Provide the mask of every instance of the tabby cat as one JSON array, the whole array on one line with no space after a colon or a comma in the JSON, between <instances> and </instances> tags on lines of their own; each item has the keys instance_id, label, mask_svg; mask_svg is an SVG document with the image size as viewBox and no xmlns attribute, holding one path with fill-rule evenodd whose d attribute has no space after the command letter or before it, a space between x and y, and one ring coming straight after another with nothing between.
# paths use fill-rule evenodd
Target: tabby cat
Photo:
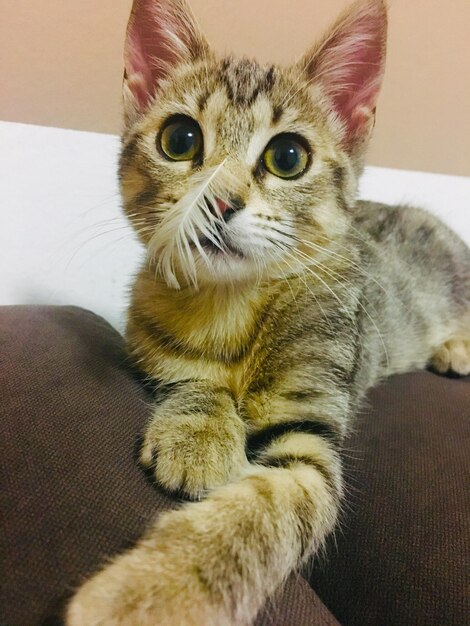
<instances>
[{"instance_id":1,"label":"tabby cat","mask_svg":"<svg viewBox=\"0 0 470 626\"><path fill-rule=\"evenodd\" d=\"M85 583L68 607L68 626L240 626L252 624L260 608L293 571L315 553L335 527L343 495L341 449L366 390L387 375L432 365L440 372L470 373L470 252L457 236L425 211L357 201L357 190L384 69L387 17L383 0L359 0L344 13L323 39L291 67L263 66L249 59L216 58L183 0L135 0L125 42L125 127L119 173L125 211L149 253L133 288L127 333L129 351L141 369L161 386L163 399L154 406L139 457L161 487L195 500L160 516L139 543Z\"/></svg>"}]
</instances>

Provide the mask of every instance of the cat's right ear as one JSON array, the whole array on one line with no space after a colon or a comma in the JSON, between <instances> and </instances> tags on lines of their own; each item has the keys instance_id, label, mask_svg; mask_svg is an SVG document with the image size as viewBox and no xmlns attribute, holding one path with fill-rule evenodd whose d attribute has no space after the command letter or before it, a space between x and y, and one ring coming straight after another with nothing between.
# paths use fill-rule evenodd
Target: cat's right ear
<instances>
[{"instance_id":1,"label":"cat's right ear","mask_svg":"<svg viewBox=\"0 0 470 626\"><path fill-rule=\"evenodd\" d=\"M302 58L299 65L311 84L319 84L328 98L332 109L343 124L345 145L352 151L363 149L374 123L375 109L384 72L387 28L387 10L385 0L357 0L341 16L322 40Z\"/></svg>"},{"instance_id":2,"label":"cat's right ear","mask_svg":"<svg viewBox=\"0 0 470 626\"><path fill-rule=\"evenodd\" d=\"M124 50L124 60L125 66L123 87L125 120L129 124L146 111L158 90L160 84L174 67L181 63L192 62L209 54L209 46L199 30L192 14L185 0L134 0L131 14L128 25Z\"/></svg>"}]
</instances>

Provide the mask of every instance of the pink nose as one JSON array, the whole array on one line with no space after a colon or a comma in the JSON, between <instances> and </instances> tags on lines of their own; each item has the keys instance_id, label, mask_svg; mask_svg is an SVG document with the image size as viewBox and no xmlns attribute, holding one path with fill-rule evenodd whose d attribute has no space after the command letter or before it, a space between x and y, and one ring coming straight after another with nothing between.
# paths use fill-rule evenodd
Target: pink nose
<instances>
[{"instance_id":1,"label":"pink nose","mask_svg":"<svg viewBox=\"0 0 470 626\"><path fill-rule=\"evenodd\" d=\"M220 215L224 215L224 214L227 210L231 208L230 205L225 202L219 198L217 198L216 201L217 206L220 213Z\"/></svg>"}]
</instances>

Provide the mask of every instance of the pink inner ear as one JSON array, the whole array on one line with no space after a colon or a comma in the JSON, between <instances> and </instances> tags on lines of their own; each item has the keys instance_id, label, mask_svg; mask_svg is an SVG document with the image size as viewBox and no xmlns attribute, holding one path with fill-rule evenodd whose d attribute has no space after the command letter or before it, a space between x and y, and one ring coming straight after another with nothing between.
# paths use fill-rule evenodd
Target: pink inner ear
<instances>
[{"instance_id":1,"label":"pink inner ear","mask_svg":"<svg viewBox=\"0 0 470 626\"><path fill-rule=\"evenodd\" d=\"M128 26L124 55L128 86L132 93L139 109L144 110L152 99L160 81L164 78L169 69L183 57L185 52L189 54L190 40L189 31L191 27L188 19L172 0L134 0L133 10Z\"/></svg>"},{"instance_id":2,"label":"pink inner ear","mask_svg":"<svg viewBox=\"0 0 470 626\"><path fill-rule=\"evenodd\" d=\"M360 133L363 127L368 121L375 107L381 84L385 59L385 45L387 21L384 4L376 0L372 0L361 5L356 5L356 9L340 21L315 56L309 70L322 84L333 102L335 110L346 124L348 139Z\"/></svg>"},{"instance_id":3,"label":"pink inner ear","mask_svg":"<svg viewBox=\"0 0 470 626\"><path fill-rule=\"evenodd\" d=\"M138 29L135 25L129 29L125 53L125 76L127 80L129 88L133 94L137 105L140 110L145 109L148 105L152 95L152 88L154 82L150 66L142 48L140 35Z\"/></svg>"},{"instance_id":4,"label":"pink inner ear","mask_svg":"<svg viewBox=\"0 0 470 626\"><path fill-rule=\"evenodd\" d=\"M382 59L383 39L377 36L377 33L373 33L368 36L359 37L356 41L354 35L349 43L350 48L345 51L343 58L338 57L338 64L339 82L335 89L334 100L339 113L345 119L354 122L354 112L358 109L364 109L372 110L375 106L380 88L380 80L382 76ZM341 73L345 77L342 81ZM355 130L350 127L350 131Z\"/></svg>"}]
</instances>

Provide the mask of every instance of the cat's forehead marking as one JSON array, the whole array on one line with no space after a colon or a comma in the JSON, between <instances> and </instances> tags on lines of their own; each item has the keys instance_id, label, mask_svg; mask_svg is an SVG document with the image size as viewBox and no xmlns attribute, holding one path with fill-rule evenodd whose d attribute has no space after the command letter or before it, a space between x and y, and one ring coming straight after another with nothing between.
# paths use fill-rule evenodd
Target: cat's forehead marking
<instances>
[{"instance_id":1,"label":"cat's forehead marking","mask_svg":"<svg viewBox=\"0 0 470 626\"><path fill-rule=\"evenodd\" d=\"M274 66L263 67L254 60L226 58L218 62L212 71L203 70L206 78L210 76L213 82L209 91L203 81L198 80L197 109L204 130L206 155L210 157L220 149L234 156L235 154L251 167L257 162L268 141L275 132L274 128L283 117L284 112L279 86L282 71Z\"/></svg>"},{"instance_id":2,"label":"cat's forehead marking","mask_svg":"<svg viewBox=\"0 0 470 626\"><path fill-rule=\"evenodd\" d=\"M262 67L255 61L244 59L236 59L227 58L222 61L220 67L220 78L226 89L228 100L233 104L248 107L252 105L260 94L270 94L275 83L276 77L276 66Z\"/></svg>"},{"instance_id":3,"label":"cat's forehead marking","mask_svg":"<svg viewBox=\"0 0 470 626\"><path fill-rule=\"evenodd\" d=\"M251 168L257 163L270 138L277 133L276 126L273 122L273 106L268 96L258 94L255 101L248 107L239 107L230 103L224 88L218 88L208 97L202 114L200 118L205 138L205 145L206 155L210 157L220 149L225 150L227 155L236 156Z\"/></svg>"}]
</instances>

